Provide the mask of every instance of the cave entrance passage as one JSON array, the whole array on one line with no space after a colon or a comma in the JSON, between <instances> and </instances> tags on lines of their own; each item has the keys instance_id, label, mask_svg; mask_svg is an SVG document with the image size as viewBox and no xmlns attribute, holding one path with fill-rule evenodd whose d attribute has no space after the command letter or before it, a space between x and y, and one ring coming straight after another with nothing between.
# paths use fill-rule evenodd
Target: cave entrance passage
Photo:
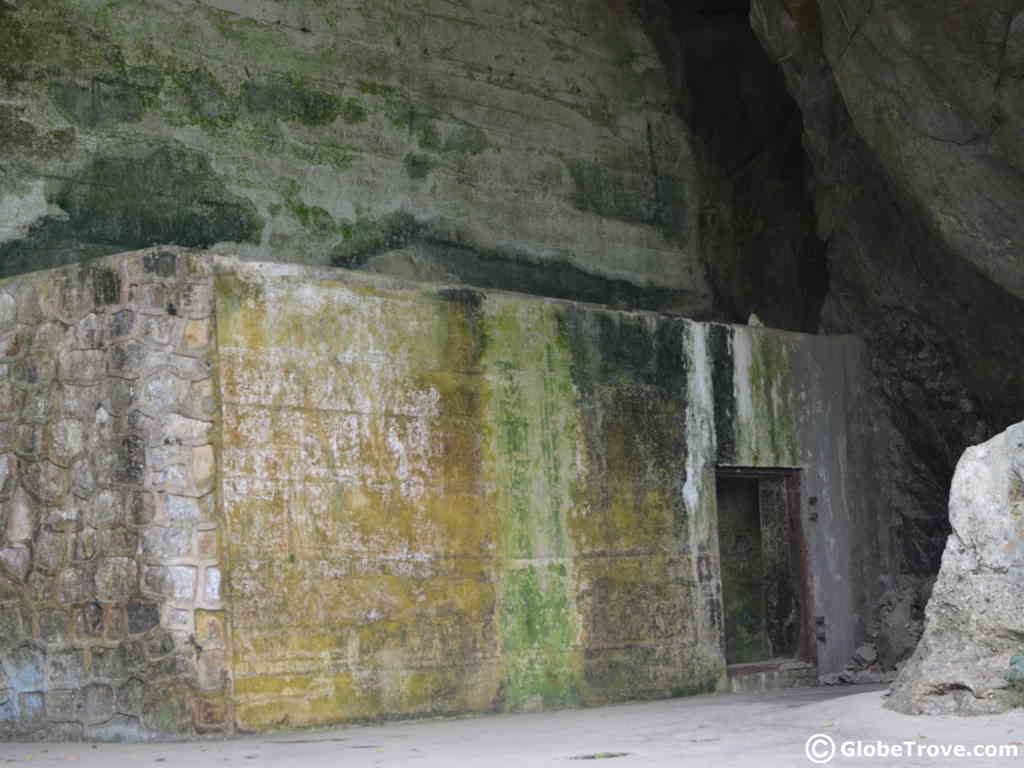
<instances>
[{"instance_id":1,"label":"cave entrance passage","mask_svg":"<svg viewBox=\"0 0 1024 768\"><path fill-rule=\"evenodd\" d=\"M725 654L727 665L742 665L802 657L801 636L805 617L801 614L802 577L799 514L799 470L720 468L717 475L717 502L723 609Z\"/></svg>"}]
</instances>

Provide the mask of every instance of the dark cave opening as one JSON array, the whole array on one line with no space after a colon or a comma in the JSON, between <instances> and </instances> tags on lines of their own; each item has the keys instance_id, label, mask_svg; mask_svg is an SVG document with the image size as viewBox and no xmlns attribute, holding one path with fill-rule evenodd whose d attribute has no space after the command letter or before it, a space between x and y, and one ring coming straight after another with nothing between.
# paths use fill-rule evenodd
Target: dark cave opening
<instances>
[{"instance_id":1,"label":"dark cave opening","mask_svg":"<svg viewBox=\"0 0 1024 768\"><path fill-rule=\"evenodd\" d=\"M1004 351L1024 344L1021 301L976 268L979 246L953 243L934 227L927 200L916 199L900 175L862 134L851 115L850 98L871 99L842 90L821 34L827 2L768 3L761 0L646 0L639 9L672 81L676 113L686 122L703 163L704 199L701 215L701 245L717 319L742 323L755 312L765 325L824 334L852 334L864 340L870 352L869 404L879 465L877 506L870 512L871 544L863 549L862 599L872 612L867 629L886 668L908 658L921 632L923 608L940 567L950 526L948 504L951 479L961 453L1021 419L1024 390Z\"/></svg>"},{"instance_id":2,"label":"dark cave opening","mask_svg":"<svg viewBox=\"0 0 1024 768\"><path fill-rule=\"evenodd\" d=\"M817 333L828 283L825 243L818 237L811 188L812 168L802 144L803 120L800 107L788 92L782 70L767 54L750 24L750 0L670 0L665 3L647 2L640 12L672 81L676 113L688 124L698 149L706 188L701 216L701 245L714 300L714 318L744 324L753 313L768 326Z\"/></svg>"},{"instance_id":3,"label":"dark cave opening","mask_svg":"<svg viewBox=\"0 0 1024 768\"><path fill-rule=\"evenodd\" d=\"M639 10L672 83L676 112L692 133L705 185L701 215L701 249L712 294L714 319L745 324L752 313L768 326L813 333L853 333L871 348L871 406L879 425L879 449L887 458L876 511L875 546L865 551L864 573L876 573L862 584L864 605L875 614L864 621L887 666L906 658L916 643L922 617L903 622L906 606L923 606L939 566L949 528L946 501L958 453L983 436L985 416L977 375L954 349L970 330L943 327L949 316L941 307L951 298L932 273L921 286L914 254L926 250L957 275L966 270L921 223L921 216L902 197L854 129L827 67L821 67L823 102L806 115L806 105L752 26L750 0L647 0ZM967 275L952 294L984 290ZM877 291L879 272L887 274L888 284ZM819 154L810 154L804 143L810 138Z\"/></svg>"}]
</instances>

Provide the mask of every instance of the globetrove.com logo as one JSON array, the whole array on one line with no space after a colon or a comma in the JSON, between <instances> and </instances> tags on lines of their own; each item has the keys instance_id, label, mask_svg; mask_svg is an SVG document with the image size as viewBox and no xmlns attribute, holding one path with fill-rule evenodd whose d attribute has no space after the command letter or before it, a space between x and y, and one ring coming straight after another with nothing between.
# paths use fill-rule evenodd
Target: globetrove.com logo
<instances>
[{"instance_id":1,"label":"globetrove.com logo","mask_svg":"<svg viewBox=\"0 0 1024 768\"><path fill-rule=\"evenodd\" d=\"M844 741L838 744L831 735L818 733L809 737L805 744L805 753L808 760L814 765L827 765L838 755L847 758L878 759L901 758L960 759L983 758L1019 758L1021 754L1020 744L979 744L975 745L955 744L925 744L910 740L893 743L858 740Z\"/></svg>"}]
</instances>

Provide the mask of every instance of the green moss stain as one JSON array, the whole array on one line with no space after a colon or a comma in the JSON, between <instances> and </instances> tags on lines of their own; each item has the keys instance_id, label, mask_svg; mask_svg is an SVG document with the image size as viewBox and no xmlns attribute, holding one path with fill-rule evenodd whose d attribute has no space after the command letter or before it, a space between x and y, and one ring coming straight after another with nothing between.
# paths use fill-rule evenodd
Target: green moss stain
<instances>
[{"instance_id":1,"label":"green moss stain","mask_svg":"<svg viewBox=\"0 0 1024 768\"><path fill-rule=\"evenodd\" d=\"M24 108L16 105L0 104L0 155L20 155L24 157L46 159L67 155L75 145L76 130L71 128L48 131L40 130L24 117Z\"/></svg>"},{"instance_id":2,"label":"green moss stain","mask_svg":"<svg viewBox=\"0 0 1024 768\"><path fill-rule=\"evenodd\" d=\"M499 301L485 319L486 362L490 392L488 416L496 454L499 490L498 507L502 509L505 534L505 555L510 558L530 558L538 556L565 556L568 552L565 537L566 512L573 490L573 478L565 470L573 461L575 434L575 401L570 374L570 360L559 336L557 320L559 307Z\"/></svg>"},{"instance_id":3,"label":"green moss stain","mask_svg":"<svg viewBox=\"0 0 1024 768\"><path fill-rule=\"evenodd\" d=\"M286 155L309 165L328 165L341 172L350 170L361 150L354 145L321 141L309 143L300 140L282 128L277 121L264 116L258 118L249 132L243 136L258 153L269 155Z\"/></svg>"},{"instance_id":4,"label":"green moss stain","mask_svg":"<svg viewBox=\"0 0 1024 768\"><path fill-rule=\"evenodd\" d=\"M172 77L184 95L190 116L196 122L206 127L219 128L231 125L237 119L237 106L234 99L230 97L221 83L204 67L177 72Z\"/></svg>"},{"instance_id":5,"label":"green moss stain","mask_svg":"<svg viewBox=\"0 0 1024 768\"><path fill-rule=\"evenodd\" d=\"M567 164L575 186L573 204L579 209L603 216L657 227L667 239L684 240L689 233L685 181L672 175L655 174L652 192L643 193L644 184L631 179L626 175L589 161L575 160Z\"/></svg>"},{"instance_id":6,"label":"green moss stain","mask_svg":"<svg viewBox=\"0 0 1024 768\"><path fill-rule=\"evenodd\" d=\"M735 432L736 402L734 383L734 365L732 327L716 324L710 326L708 333L708 353L710 357L713 394L715 428L717 445L717 462L723 464L733 463L736 456L736 436Z\"/></svg>"},{"instance_id":7,"label":"green moss stain","mask_svg":"<svg viewBox=\"0 0 1024 768\"><path fill-rule=\"evenodd\" d=\"M776 333L717 325L709 328L709 350L714 388L715 417L719 463L767 467L780 466L796 466L799 462L799 405L794 386L786 338Z\"/></svg>"},{"instance_id":8,"label":"green moss stain","mask_svg":"<svg viewBox=\"0 0 1024 768\"><path fill-rule=\"evenodd\" d=\"M206 156L170 143L140 157L96 157L83 171L63 184L51 200L65 212L67 217L48 217L34 225L27 238L0 245L0 274L7 275L56 265L87 256L108 254L161 243L205 248L221 241L258 242L263 224L251 202L228 191L223 180L214 173Z\"/></svg>"},{"instance_id":9,"label":"green moss stain","mask_svg":"<svg viewBox=\"0 0 1024 768\"><path fill-rule=\"evenodd\" d=\"M395 127L407 133L424 150L437 151L442 148L442 143L436 123L442 114L434 109L414 102L412 98L404 89L391 85L374 81L362 80L357 83L357 91L365 98L368 112L376 112L381 114Z\"/></svg>"},{"instance_id":10,"label":"green moss stain","mask_svg":"<svg viewBox=\"0 0 1024 768\"><path fill-rule=\"evenodd\" d=\"M429 152L453 152L473 155L481 153L491 146L485 131L477 125L456 119L424 104L416 103L406 91L394 86L368 81L359 81L357 88L360 94L367 98L366 112L379 112L395 127L406 133L417 145L419 149ZM444 123L457 123L442 139Z\"/></svg>"},{"instance_id":11,"label":"green moss stain","mask_svg":"<svg viewBox=\"0 0 1024 768\"><path fill-rule=\"evenodd\" d=\"M686 509L682 491L686 476L687 443L685 431L688 361L685 346L686 335L684 321L568 307L562 321L562 332L572 352L572 378L582 401L581 419L588 477L579 485L577 504L586 507L589 513L572 518L573 534L577 544L595 552L645 551L676 546L682 540L687 526Z\"/></svg>"},{"instance_id":12,"label":"green moss stain","mask_svg":"<svg viewBox=\"0 0 1024 768\"><path fill-rule=\"evenodd\" d=\"M297 75L289 74L275 78L248 82L243 85L242 98L247 108L254 114L271 113L285 120L298 122L310 126L321 126L333 123L342 111L342 104L339 98L331 93L308 86Z\"/></svg>"},{"instance_id":13,"label":"green moss stain","mask_svg":"<svg viewBox=\"0 0 1024 768\"><path fill-rule=\"evenodd\" d=\"M490 404L498 411L492 417L498 455L501 508L504 536L504 549L507 556L523 558L534 555L534 543L531 533L532 469L529 455L530 421L527 412L527 396L513 366L504 360L504 365L495 366L500 378ZM552 539L558 535L549 531Z\"/></svg>"},{"instance_id":14,"label":"green moss stain","mask_svg":"<svg viewBox=\"0 0 1024 768\"><path fill-rule=\"evenodd\" d=\"M387 115L395 127L407 131L410 136L414 138L420 147L425 150L435 151L441 148L441 140L435 122L441 116L437 111L416 104L411 101L403 94L396 97L393 92L384 103Z\"/></svg>"},{"instance_id":15,"label":"green moss stain","mask_svg":"<svg viewBox=\"0 0 1024 768\"><path fill-rule=\"evenodd\" d=\"M570 649L575 637L574 607L569 600L570 588L566 566L561 564L531 566L506 572L501 625L506 678L503 692L506 708L513 711L526 709L572 707L579 703L578 681L579 673L574 664L575 656Z\"/></svg>"},{"instance_id":16,"label":"green moss stain","mask_svg":"<svg viewBox=\"0 0 1024 768\"><path fill-rule=\"evenodd\" d=\"M68 118L80 126L89 128L119 123L139 122L148 108L152 106L162 86L163 76L156 69L137 70L136 82L128 81L115 74L108 74L92 78L86 85L75 82L52 82L49 87L51 98Z\"/></svg>"},{"instance_id":17,"label":"green moss stain","mask_svg":"<svg viewBox=\"0 0 1024 768\"><path fill-rule=\"evenodd\" d=\"M8 86L26 79L29 66L34 59L34 44L28 30L25 21L16 14L16 7L8 4L0 4L0 49L5 53L0 59L0 77Z\"/></svg>"},{"instance_id":18,"label":"green moss stain","mask_svg":"<svg viewBox=\"0 0 1024 768\"><path fill-rule=\"evenodd\" d=\"M252 320L253 309L264 304L264 291L261 283L244 279L232 270L217 270L214 281L215 305L217 309L217 341L220 348L234 345L258 348L262 345L264 336L261 326Z\"/></svg>"},{"instance_id":19,"label":"green moss stain","mask_svg":"<svg viewBox=\"0 0 1024 768\"><path fill-rule=\"evenodd\" d=\"M572 161L568 167L575 185L573 203L579 209L593 212L605 216L633 221L648 222L652 217L650 206L627 182L625 177L597 164L584 161Z\"/></svg>"},{"instance_id":20,"label":"green moss stain","mask_svg":"<svg viewBox=\"0 0 1024 768\"><path fill-rule=\"evenodd\" d=\"M475 375L479 374L484 341L483 306L485 297L481 292L468 288L446 288L440 290L436 295L447 304L447 316L444 324L445 332L443 346L446 365L450 370ZM473 409L474 417L479 418L478 403Z\"/></svg>"},{"instance_id":21,"label":"green moss stain","mask_svg":"<svg viewBox=\"0 0 1024 768\"><path fill-rule=\"evenodd\" d=\"M377 97L381 99L393 102L399 101L401 94L401 90L395 86L377 82L362 80L357 83L357 89L360 93Z\"/></svg>"},{"instance_id":22,"label":"green moss stain","mask_svg":"<svg viewBox=\"0 0 1024 768\"><path fill-rule=\"evenodd\" d=\"M301 197L301 188L298 182L291 180L287 181L283 195L287 209L299 222L305 228L317 234L324 235L337 231L335 220L327 210L319 206L312 206L305 203Z\"/></svg>"},{"instance_id":23,"label":"green moss stain","mask_svg":"<svg viewBox=\"0 0 1024 768\"><path fill-rule=\"evenodd\" d=\"M359 99L354 97L350 97L341 102L340 113L341 118L348 124L357 124L366 122L368 118L368 111L366 105Z\"/></svg>"},{"instance_id":24,"label":"green moss stain","mask_svg":"<svg viewBox=\"0 0 1024 768\"><path fill-rule=\"evenodd\" d=\"M224 182L215 175L206 156L169 144L140 159L112 157L96 159L79 179L67 186L56 198L57 204L69 214L68 225L85 240L140 248L155 242L204 247L219 241L257 241L261 227L252 203L233 196L226 189Z\"/></svg>"},{"instance_id":25,"label":"green moss stain","mask_svg":"<svg viewBox=\"0 0 1024 768\"><path fill-rule=\"evenodd\" d=\"M12 3L0 3L0 77L8 85L66 77L70 80L109 67L111 59L107 52L117 47L95 24L88 12L65 3L57 3L50 0L27 0L16 5Z\"/></svg>"},{"instance_id":26,"label":"green moss stain","mask_svg":"<svg viewBox=\"0 0 1024 768\"><path fill-rule=\"evenodd\" d=\"M754 423L748 427L751 457L755 465L770 465L791 466L799 462L797 418L797 403L791 384L788 351L784 340L775 334L763 332L752 332L749 377Z\"/></svg>"},{"instance_id":27,"label":"green moss stain","mask_svg":"<svg viewBox=\"0 0 1024 768\"><path fill-rule=\"evenodd\" d=\"M616 280L592 273L564 261L541 261L532 256L510 249L490 249L473 246L450 222L417 220L409 211L399 211L376 218L368 217L339 222L337 231L344 239L333 248L330 259L333 266L358 269L375 256L387 251L416 245L419 254L462 282L479 287L602 304L656 308L675 305L686 296L686 291L654 287L641 287L624 280Z\"/></svg>"},{"instance_id":28,"label":"green moss stain","mask_svg":"<svg viewBox=\"0 0 1024 768\"><path fill-rule=\"evenodd\" d=\"M575 602L573 551L566 534L575 486L573 460L575 455L576 401L571 379L569 355L558 328L559 307L492 296L484 316L484 353L481 359L486 375L484 427L489 459L488 473L495 490L493 503L498 512L504 579L499 605L504 677L504 707L515 710L576 705L579 701L578 684L582 674L575 645L579 630Z\"/></svg>"},{"instance_id":29,"label":"green moss stain","mask_svg":"<svg viewBox=\"0 0 1024 768\"><path fill-rule=\"evenodd\" d=\"M204 25L208 24L218 34L212 38L207 35L192 37L198 26L186 25L180 27L184 37L194 46L216 44L222 49L224 59L237 61L260 62L268 61L268 52L272 52L273 69L280 72L296 73L292 77L300 78L304 75L329 75L336 70L339 53L336 44L325 44L311 48L295 44L291 30L282 24L272 24L235 12L202 6L196 9L196 14L202 14Z\"/></svg>"},{"instance_id":30,"label":"green moss stain","mask_svg":"<svg viewBox=\"0 0 1024 768\"><path fill-rule=\"evenodd\" d=\"M377 218L363 218L353 222L340 222L339 229L343 236L343 241L334 248L331 254L331 264L338 267L353 268L360 266L375 255L391 250L405 248L420 237L423 227L409 211L400 210Z\"/></svg>"},{"instance_id":31,"label":"green moss stain","mask_svg":"<svg viewBox=\"0 0 1024 768\"><path fill-rule=\"evenodd\" d=\"M412 179L417 181L421 181L425 179L437 164L435 160L431 157L420 153L408 153L403 159L403 167L407 175Z\"/></svg>"},{"instance_id":32,"label":"green moss stain","mask_svg":"<svg viewBox=\"0 0 1024 768\"><path fill-rule=\"evenodd\" d=\"M509 654L505 660L505 675L503 692L504 708L509 711L532 711L540 709L562 709L580 705L579 681L582 676L582 665L577 651L528 651L518 654Z\"/></svg>"},{"instance_id":33,"label":"green moss stain","mask_svg":"<svg viewBox=\"0 0 1024 768\"><path fill-rule=\"evenodd\" d=\"M511 570L505 575L504 600L504 611L501 619L503 646L506 653L516 653L528 650L567 650L574 642L574 631L572 625L572 607L568 593L568 577L566 564L559 563L547 565L531 565L524 568Z\"/></svg>"},{"instance_id":34,"label":"green moss stain","mask_svg":"<svg viewBox=\"0 0 1024 768\"><path fill-rule=\"evenodd\" d=\"M490 147L490 143L485 131L478 126L467 124L462 124L446 138L442 147L444 152L456 152L474 155L481 153Z\"/></svg>"}]
</instances>

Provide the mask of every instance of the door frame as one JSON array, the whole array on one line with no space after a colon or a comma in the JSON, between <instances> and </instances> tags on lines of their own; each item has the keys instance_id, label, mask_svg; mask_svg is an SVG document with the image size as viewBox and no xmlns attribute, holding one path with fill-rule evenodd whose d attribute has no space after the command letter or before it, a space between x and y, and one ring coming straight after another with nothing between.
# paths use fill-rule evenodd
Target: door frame
<instances>
[{"instance_id":1,"label":"door frame","mask_svg":"<svg viewBox=\"0 0 1024 768\"><path fill-rule=\"evenodd\" d=\"M760 480L765 479L782 480L786 496L786 519L790 542L790 561L796 569L796 577L799 600L799 625L795 660L817 666L817 649L813 584L809 550L804 529L802 509L802 467L774 467L768 468L720 465L716 467L716 479L747 479ZM723 623L722 645L724 654L725 635ZM716 516L717 512L717 493L716 489Z\"/></svg>"}]
</instances>

